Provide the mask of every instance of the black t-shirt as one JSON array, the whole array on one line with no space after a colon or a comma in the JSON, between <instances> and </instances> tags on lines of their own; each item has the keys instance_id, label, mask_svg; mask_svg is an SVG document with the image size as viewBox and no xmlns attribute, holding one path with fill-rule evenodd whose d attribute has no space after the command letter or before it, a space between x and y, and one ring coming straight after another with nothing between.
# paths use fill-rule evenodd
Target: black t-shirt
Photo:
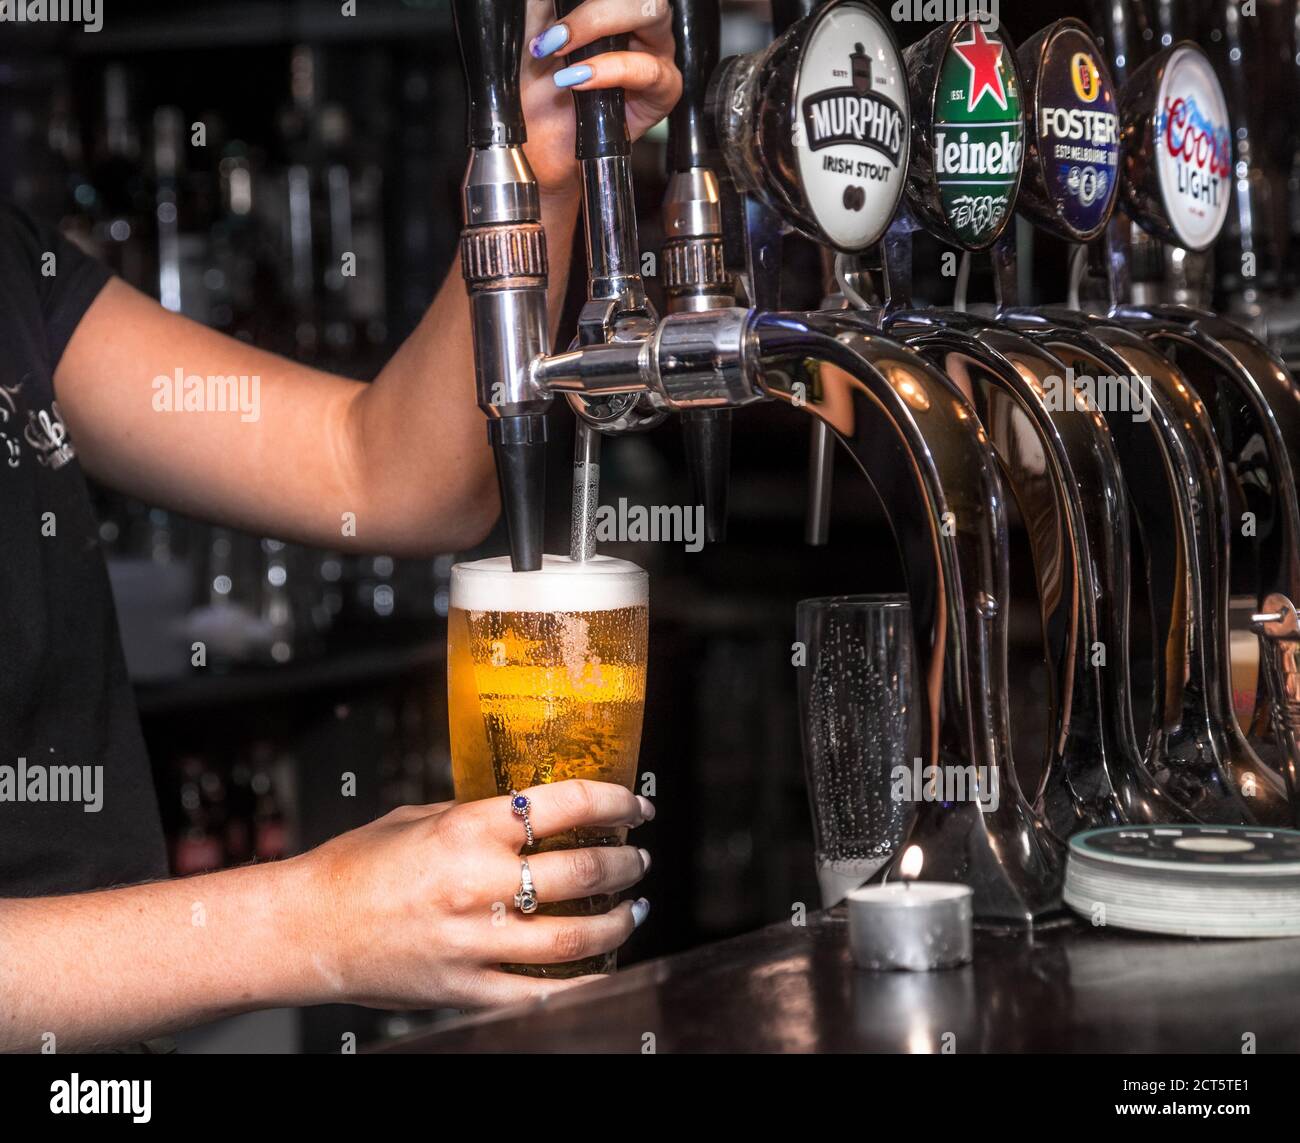
<instances>
[{"instance_id":1,"label":"black t-shirt","mask_svg":"<svg viewBox=\"0 0 1300 1143\"><path fill-rule=\"evenodd\" d=\"M167 875L167 863L156 795L122 653L112 596L83 471L55 399L52 376L74 330L111 275L52 229L0 202L0 897L36 896L130 883Z\"/></svg>"}]
</instances>

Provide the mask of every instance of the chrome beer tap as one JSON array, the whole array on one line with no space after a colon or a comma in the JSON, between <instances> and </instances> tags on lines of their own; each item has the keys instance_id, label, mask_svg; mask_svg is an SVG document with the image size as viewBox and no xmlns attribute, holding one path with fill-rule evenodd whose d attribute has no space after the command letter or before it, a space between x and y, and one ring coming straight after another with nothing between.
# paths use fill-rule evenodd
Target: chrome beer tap
<instances>
[{"instance_id":1,"label":"chrome beer tap","mask_svg":"<svg viewBox=\"0 0 1300 1143\"><path fill-rule=\"evenodd\" d=\"M1112 320L1055 306L1031 310L1017 307L1004 278L1000 319L1048 347L1082 377L1115 381L1111 392L1129 398L1103 413L1124 469L1129 495L1143 536L1157 644L1152 730L1146 753L1146 767L1184 810L1206 821L1279 824L1289 818L1284 789L1245 742L1233 717L1226 663L1227 543L1222 462L1202 403L1195 396L1186 378L1146 340ZM1045 118L1036 123L1030 147L1046 180L1056 165ZM1042 61L1061 49L1055 25L1027 44L1022 55ZM1110 234L1124 234L1127 222L1111 223ZM1096 71L1104 83L1104 68L1098 60ZM1141 424L1132 414L1148 413Z\"/></svg>"},{"instance_id":2,"label":"chrome beer tap","mask_svg":"<svg viewBox=\"0 0 1300 1143\"><path fill-rule=\"evenodd\" d=\"M1276 775L1257 758L1238 728L1231 707L1231 684L1226 668L1226 544L1223 473L1205 412L1181 373L1140 336L1100 317L1047 308L1039 312L1011 311L1006 320L1062 357L1076 376L1119 380L1134 394L1129 403L1146 419L1135 421L1130 411L1114 410L1103 413L1122 464L1130 502L1142 536L1155 636L1152 719L1144 763L1155 779L1182 808L1202 821L1232 824L1282 824L1290 818L1285 793Z\"/></svg>"},{"instance_id":3,"label":"chrome beer tap","mask_svg":"<svg viewBox=\"0 0 1300 1143\"><path fill-rule=\"evenodd\" d=\"M468 84L470 159L462 190L463 227L459 253L471 310L478 403L487 416L509 536L512 567L519 572L541 567L544 517L546 416L552 397L533 376L533 364L550 349L547 303L548 262L538 186L522 148L526 138L519 79L525 23L525 3L466 2L454 3L453 13Z\"/></svg>"},{"instance_id":4,"label":"chrome beer tap","mask_svg":"<svg viewBox=\"0 0 1300 1143\"><path fill-rule=\"evenodd\" d=\"M574 93L577 135L576 154L582 171L584 232L587 257L588 298L578 317L577 345L638 341L648 336L658 318L646 293L640 269L641 256L630 166L631 141L627 130L622 89ZM669 413L650 392L593 395L567 394L576 417L570 543L571 559L588 560L595 552L595 520L599 502L601 443L604 435L643 431L661 423ZM626 49L626 37L604 37L566 56L573 65L594 55ZM582 0L554 0L557 19L568 15ZM717 430L707 426L687 439L703 435L718 452Z\"/></svg>"},{"instance_id":5,"label":"chrome beer tap","mask_svg":"<svg viewBox=\"0 0 1300 1143\"><path fill-rule=\"evenodd\" d=\"M556 393L581 402L580 416L594 403L666 411L735 407L770 399L826 420L886 507L906 567L920 674L924 758L928 765L975 768L1001 787L1001 799L990 805L925 803L920 807L911 841L923 850L922 877L965 881L973 887L975 915L983 922L1025 927L1060 914L1061 854L1045 829L1029 812L1014 783L1006 706L1007 547L1004 491L994 454L964 399L921 356L847 315L727 308L654 314L620 307L629 291L609 292L614 332L590 319L576 345L562 354L546 352L544 305L534 314L536 290L544 290L544 260L535 257L534 215L519 209L502 224L472 209L484 196L466 194L466 250L480 395L505 389L510 403L484 402L490 419L539 416ZM728 172L775 216L819 234L830 227L849 244L864 249L877 241L901 193L909 122L901 59L885 22L865 0L832 0L757 55L724 62L712 86ZM522 123L515 130L523 4L465 0L454 5L471 89L471 173L506 169L523 182ZM588 210L609 209L612 216L588 217L587 232L598 246L628 231L617 213L632 200L624 184L613 194L588 194ZM508 509L516 569L528 568L528 547L516 539L541 535L532 515L541 503L531 489ZM886 85L841 82L855 43L867 45ZM816 150L796 143L794 116L807 127L841 123L840 138ZM834 393L817 388L818 362L836 365L847 380ZM600 131L616 137L618 109L607 103ZM627 164L603 163L608 179L622 184ZM503 494L509 499L519 483L503 461ZM526 192L490 198L528 205ZM529 320L527 338L511 328L521 314ZM856 129L845 132L842 119L850 102ZM498 350L528 344L532 357ZM493 438L499 449L512 438L499 430Z\"/></svg>"},{"instance_id":6,"label":"chrome beer tap","mask_svg":"<svg viewBox=\"0 0 1300 1143\"><path fill-rule=\"evenodd\" d=\"M891 135L881 130L858 148L841 147L846 130L835 101L856 96L906 106L906 76L887 28L869 5L832 5L803 19L765 51L726 63L714 86L714 104L732 181L751 197L778 210L794 230L851 259L873 246L901 197L909 148L907 126ZM984 697L948 677L942 692L943 719L976 720L975 755L965 735L951 741L941 732L924 759L928 765L951 766L978 757L996 761L1001 804L985 815L974 804L922 802L903 852L915 845L926 855L925 875L989 883L987 890L976 889L977 911L983 919L1019 924L1045 922L1057 908L1053 886L1061 861L1056 841L1023 800L1011 766L1005 698L998 682ZM816 331L830 333L865 354L888 346L895 386L914 412L946 409L971 429L987 454L990 438L959 391L939 371L944 362L919 366L917 353L880 334L863 314L849 310L828 310L793 322L793 315L782 315L791 367L803 341ZM929 617L917 614L916 561L924 556L899 525L913 519L897 499L897 450L882 458L874 450L863 453L855 436L849 448L882 497L904 555L922 655L933 654ZM790 374L790 400L812 393L812 410L832 432L844 433L859 382L823 368L813 375ZM966 638L994 635L976 669L1005 678L1005 595L982 594L965 620ZM980 496L981 514L996 522L1000 591L1006 587L1003 508ZM805 76L816 67L849 73L825 92L810 89ZM966 508L950 503L947 512L931 500L929 514L939 513L939 535L961 520ZM981 476L996 498L999 478L995 456L983 455ZM858 120L878 127L883 120L879 108L870 108ZM813 478L827 472L814 449Z\"/></svg>"},{"instance_id":7,"label":"chrome beer tap","mask_svg":"<svg viewBox=\"0 0 1300 1143\"><path fill-rule=\"evenodd\" d=\"M696 312L736 306L735 284L728 268L723 242L723 203L716 156L710 153L706 123L706 89L720 56L721 14L717 1L679 0L672 6L676 62L683 81L683 93L669 119L668 184L663 207L665 241L662 251L662 273L667 313ZM692 407L681 412L687 463L696 500L703 508L704 538L710 542L725 540L733 411L724 405Z\"/></svg>"},{"instance_id":8,"label":"chrome beer tap","mask_svg":"<svg viewBox=\"0 0 1300 1143\"><path fill-rule=\"evenodd\" d=\"M1229 496L1224 509L1231 543L1232 593L1254 599L1264 687L1257 688L1250 743L1285 779L1295 814L1300 815L1300 706L1300 644L1294 631L1294 601L1300 591L1300 508L1294 476L1300 471L1300 389L1280 358L1246 328L1205 310L1181 304L1131 302L1125 289L1126 250L1116 233L1109 253L1112 317L1158 347L1178 367L1206 408L1223 461ZM1123 133L1131 142L1123 176L1126 205L1140 225L1175 250L1202 251L1211 248L1228 216L1233 155L1227 103L1210 62L1198 46L1185 42L1170 46L1136 71L1122 101Z\"/></svg>"},{"instance_id":9,"label":"chrome beer tap","mask_svg":"<svg viewBox=\"0 0 1300 1143\"><path fill-rule=\"evenodd\" d=\"M582 170L585 244L588 257L588 298L579 316L578 343L584 345L639 342L649 336L658 317L646 294L641 272L641 257L630 164L631 144L627 129L622 89L574 93L577 134L576 154ZM571 394L570 403L580 418L601 431L614 431L654 426L668 415L648 394L608 396L589 401ZM601 53L626 49L626 37L605 37L567 55L571 65ZM582 0L555 0L556 18L563 18L579 5Z\"/></svg>"},{"instance_id":10,"label":"chrome beer tap","mask_svg":"<svg viewBox=\"0 0 1300 1143\"><path fill-rule=\"evenodd\" d=\"M1027 119L1037 120L1040 73L1022 79L1013 49L1004 34L970 21L955 21L932 32L906 52L914 106L913 153L907 209L893 225L881 252L887 296L880 318L882 328L906 341L963 384L985 426L1025 519L1033 555L1047 658L1051 732L1034 806L1061 838L1100 825L1187 820L1187 816L1164 794L1143 767L1132 726L1127 683L1127 520L1119 461L1104 421L1059 399L1069 371L1061 360L1031 340L990 320L964 311L913 307L910 298L910 234L923 226L948 245L971 251L992 250L999 289L1009 292L1015 284L1014 244L1006 240L1022 178Z\"/></svg>"}]
</instances>

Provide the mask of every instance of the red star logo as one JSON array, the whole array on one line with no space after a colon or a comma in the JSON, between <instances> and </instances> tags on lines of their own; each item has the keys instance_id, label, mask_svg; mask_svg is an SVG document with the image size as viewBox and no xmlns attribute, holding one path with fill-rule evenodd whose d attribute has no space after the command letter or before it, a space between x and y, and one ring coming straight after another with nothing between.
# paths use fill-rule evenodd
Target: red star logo
<instances>
[{"instance_id":1,"label":"red star logo","mask_svg":"<svg viewBox=\"0 0 1300 1143\"><path fill-rule=\"evenodd\" d=\"M971 24L972 39L965 42L954 42L953 47L970 69L968 112L974 112L985 92L989 92L1002 110L1007 110L1008 104L999 66L1004 46L1000 41L989 41L979 24Z\"/></svg>"}]
</instances>

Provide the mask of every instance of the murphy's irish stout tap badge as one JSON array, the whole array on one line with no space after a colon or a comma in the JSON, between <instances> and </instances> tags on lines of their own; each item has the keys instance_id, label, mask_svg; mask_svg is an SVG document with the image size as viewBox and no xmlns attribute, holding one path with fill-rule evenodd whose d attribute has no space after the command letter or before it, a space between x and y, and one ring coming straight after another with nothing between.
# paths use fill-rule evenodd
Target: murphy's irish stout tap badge
<instances>
[{"instance_id":1,"label":"murphy's irish stout tap badge","mask_svg":"<svg viewBox=\"0 0 1300 1143\"><path fill-rule=\"evenodd\" d=\"M933 171L940 194L943 210L954 233L962 243L977 250L996 237L1002 219L1012 207L1021 169L1023 130L1019 84L1011 54L997 33L975 23L963 24L951 43L943 63L934 111Z\"/></svg>"},{"instance_id":2,"label":"murphy's irish stout tap badge","mask_svg":"<svg viewBox=\"0 0 1300 1143\"><path fill-rule=\"evenodd\" d=\"M1096 232L1108 218L1110 205L1118 186L1119 140L1117 100L1113 84L1094 42L1081 25L1062 23L1044 46L1038 97L1037 131L1042 175L1049 198L1068 228L1083 235Z\"/></svg>"},{"instance_id":3,"label":"murphy's irish stout tap badge","mask_svg":"<svg viewBox=\"0 0 1300 1143\"><path fill-rule=\"evenodd\" d=\"M902 190L911 131L902 58L880 15L865 6L849 4L827 10L811 32L804 48L795 89L795 152L799 175L809 208L834 246L857 251L874 241L889 223Z\"/></svg>"},{"instance_id":4,"label":"murphy's irish stout tap badge","mask_svg":"<svg viewBox=\"0 0 1300 1143\"><path fill-rule=\"evenodd\" d=\"M1183 247L1200 251L1212 244L1225 221L1229 205L1232 156L1228 113L1223 91L1207 57L1191 44L1176 47L1164 70L1158 93L1153 133L1159 182L1170 225Z\"/></svg>"}]
</instances>

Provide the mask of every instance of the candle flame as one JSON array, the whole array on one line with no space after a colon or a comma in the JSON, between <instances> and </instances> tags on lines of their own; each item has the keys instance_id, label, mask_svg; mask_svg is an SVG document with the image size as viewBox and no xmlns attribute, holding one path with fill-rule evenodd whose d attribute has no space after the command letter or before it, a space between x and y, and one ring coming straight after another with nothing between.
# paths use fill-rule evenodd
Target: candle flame
<instances>
[{"instance_id":1,"label":"candle flame","mask_svg":"<svg viewBox=\"0 0 1300 1143\"><path fill-rule=\"evenodd\" d=\"M912 845L906 849L900 861L899 867L901 876L906 879L914 879L919 876L924 862L924 855L920 845Z\"/></svg>"}]
</instances>

